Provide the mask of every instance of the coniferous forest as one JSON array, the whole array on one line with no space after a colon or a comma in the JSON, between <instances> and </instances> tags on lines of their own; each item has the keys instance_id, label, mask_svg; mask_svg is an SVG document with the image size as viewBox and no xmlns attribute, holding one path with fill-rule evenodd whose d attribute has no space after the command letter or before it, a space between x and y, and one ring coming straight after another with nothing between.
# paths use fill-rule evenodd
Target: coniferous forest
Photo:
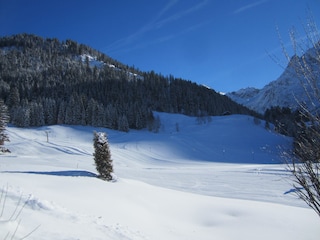
<instances>
[{"instance_id":1,"label":"coniferous forest","mask_svg":"<svg viewBox=\"0 0 320 240\"><path fill-rule=\"evenodd\" d=\"M21 34L0 38L0 97L8 107L11 123L17 126L23 127L62 124L99 126L126 131L130 129L154 128L155 122L152 111L175 113L180 113L192 116L222 115L223 113L256 115L256 113L236 103L230 99L204 86L172 76L164 76L153 71L149 72L144 72L132 67L127 66L90 47L71 40L60 41L54 38L45 38L28 34Z\"/></svg>"}]
</instances>

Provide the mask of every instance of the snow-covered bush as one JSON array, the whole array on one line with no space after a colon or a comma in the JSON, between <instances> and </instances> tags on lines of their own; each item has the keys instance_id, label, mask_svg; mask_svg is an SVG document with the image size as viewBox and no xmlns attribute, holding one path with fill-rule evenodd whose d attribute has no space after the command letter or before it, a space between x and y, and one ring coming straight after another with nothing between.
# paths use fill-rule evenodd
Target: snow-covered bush
<instances>
[{"instance_id":1,"label":"snow-covered bush","mask_svg":"<svg viewBox=\"0 0 320 240\"><path fill-rule=\"evenodd\" d=\"M10 152L9 150L3 147L4 143L7 141L9 141L9 138L6 132L7 123L9 122L9 117L7 107L4 103L4 101L0 99L0 152Z\"/></svg>"}]
</instances>

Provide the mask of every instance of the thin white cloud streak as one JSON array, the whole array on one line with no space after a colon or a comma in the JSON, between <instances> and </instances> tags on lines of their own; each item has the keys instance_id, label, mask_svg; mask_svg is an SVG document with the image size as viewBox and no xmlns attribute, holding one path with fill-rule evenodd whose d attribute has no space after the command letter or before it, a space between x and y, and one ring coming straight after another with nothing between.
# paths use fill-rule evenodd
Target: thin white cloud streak
<instances>
[{"instance_id":1,"label":"thin white cloud streak","mask_svg":"<svg viewBox=\"0 0 320 240\"><path fill-rule=\"evenodd\" d=\"M150 46L151 44L155 44L165 42L175 38L179 36L195 30L212 21L204 21L206 22L199 23L191 26L186 29L183 30L174 34L169 35L153 40L155 41L150 42Z\"/></svg>"},{"instance_id":2,"label":"thin white cloud streak","mask_svg":"<svg viewBox=\"0 0 320 240\"><path fill-rule=\"evenodd\" d=\"M188 28L176 33L167 35L142 43L140 43L133 45L129 47L127 46L122 47L124 48L119 49L116 51L117 53L122 52L127 52L135 50L144 48L144 47L158 44L169 41L176 38L177 37L187 33L195 30L212 21L206 21L201 23L193 25Z\"/></svg>"},{"instance_id":3,"label":"thin white cloud streak","mask_svg":"<svg viewBox=\"0 0 320 240\"><path fill-rule=\"evenodd\" d=\"M179 0L172 0L157 14L156 15L155 19L152 20L148 23L132 34L124 38L118 40L107 47L107 51L110 52L117 52L123 48L127 45L132 43L134 42L140 37L147 32L152 30L154 27L154 26L159 19L176 4L177 4Z\"/></svg>"},{"instance_id":4,"label":"thin white cloud streak","mask_svg":"<svg viewBox=\"0 0 320 240\"><path fill-rule=\"evenodd\" d=\"M170 9L180 1L178 0L172 0L162 9L158 13L155 18L148 23L132 34L115 42L108 46L106 50L110 53L111 52L117 52L121 51L122 52L124 48L129 45L134 43L146 33L153 30L161 28L170 23L178 20L182 18L199 10L208 4L209 0L205 0L196 5L163 19L162 18ZM177 34L173 34L157 39L151 42L158 42L158 43L170 40L177 36L182 35L179 33ZM182 32L190 31L191 28L194 29L197 27L192 27ZM142 44L138 44L139 48L141 48ZM196 25L204 25L202 23ZM163 39L160 42L159 39ZM137 49L134 46L133 49ZM145 45L150 45L149 43Z\"/></svg>"},{"instance_id":5,"label":"thin white cloud streak","mask_svg":"<svg viewBox=\"0 0 320 240\"><path fill-rule=\"evenodd\" d=\"M204 6L208 4L208 0L205 0L192 7L180 12L173 15L156 23L155 27L159 28L169 23L177 20L184 17L185 16L197 11L204 7Z\"/></svg>"},{"instance_id":6,"label":"thin white cloud streak","mask_svg":"<svg viewBox=\"0 0 320 240\"><path fill-rule=\"evenodd\" d=\"M239 8L232 13L234 14L238 14L242 12L246 11L250 9L258 6L268 1L269 0L262 0L255 2L244 6L240 8Z\"/></svg>"},{"instance_id":7,"label":"thin white cloud streak","mask_svg":"<svg viewBox=\"0 0 320 240\"><path fill-rule=\"evenodd\" d=\"M158 17L160 17L166 13L168 11L175 5L180 1L178 0L173 0L171 1L159 12Z\"/></svg>"}]
</instances>

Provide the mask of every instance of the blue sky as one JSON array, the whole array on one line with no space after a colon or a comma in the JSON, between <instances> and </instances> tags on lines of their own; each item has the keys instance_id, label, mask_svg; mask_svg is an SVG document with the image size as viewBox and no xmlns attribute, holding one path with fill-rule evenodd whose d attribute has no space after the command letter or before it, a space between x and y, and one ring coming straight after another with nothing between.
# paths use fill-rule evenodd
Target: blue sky
<instances>
[{"instance_id":1,"label":"blue sky","mask_svg":"<svg viewBox=\"0 0 320 240\"><path fill-rule=\"evenodd\" d=\"M320 22L320 0L197 0L159 0L155 1L145 0L119 0L115 1L103 0L67 0L61 1L29 0L0 0L0 36L22 33L31 33L44 37L56 37L61 40L72 39L80 43L86 44L130 66L134 66L144 71L153 70L164 75L171 75L209 86L217 91L227 92L250 86L260 88L280 76L283 70L271 58L268 53L275 55L285 62L276 28L278 27L284 43L289 43L289 31L294 25L303 36L302 25L306 23L309 8L318 26Z\"/></svg>"}]
</instances>

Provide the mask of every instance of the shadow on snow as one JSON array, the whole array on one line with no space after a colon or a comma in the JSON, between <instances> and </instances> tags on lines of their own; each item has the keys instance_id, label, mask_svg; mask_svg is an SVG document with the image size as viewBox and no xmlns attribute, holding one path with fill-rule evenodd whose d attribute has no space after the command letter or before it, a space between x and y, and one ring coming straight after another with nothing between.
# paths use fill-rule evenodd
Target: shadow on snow
<instances>
[{"instance_id":1,"label":"shadow on snow","mask_svg":"<svg viewBox=\"0 0 320 240\"><path fill-rule=\"evenodd\" d=\"M88 171L74 170L67 170L65 171L4 171L1 173L17 173L32 174L47 175L60 176L79 177L97 177L98 175L94 173Z\"/></svg>"}]
</instances>

